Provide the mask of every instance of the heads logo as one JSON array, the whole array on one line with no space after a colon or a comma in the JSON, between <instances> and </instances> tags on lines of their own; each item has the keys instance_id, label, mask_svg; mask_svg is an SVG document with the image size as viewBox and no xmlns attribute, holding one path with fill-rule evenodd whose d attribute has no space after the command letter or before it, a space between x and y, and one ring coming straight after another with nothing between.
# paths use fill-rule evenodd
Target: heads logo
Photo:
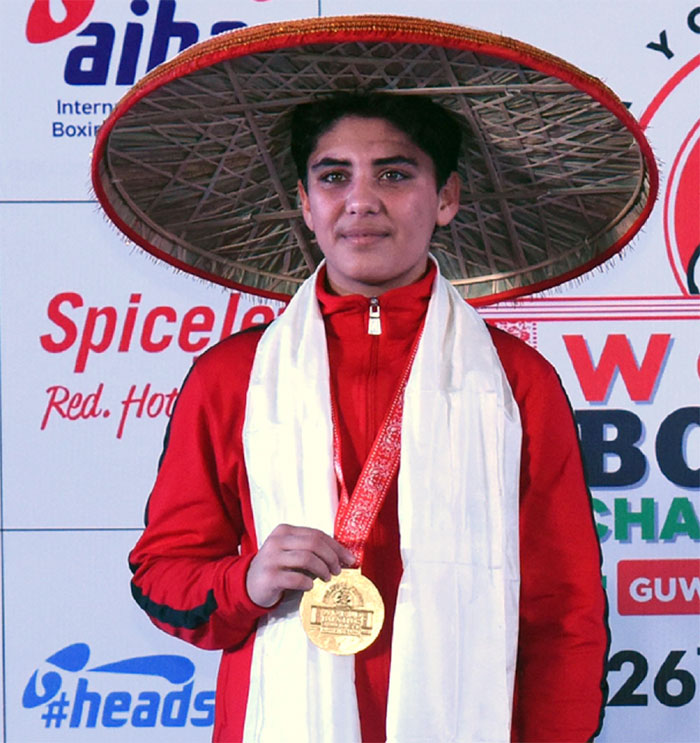
<instances>
[{"instance_id":1,"label":"heads logo","mask_svg":"<svg viewBox=\"0 0 700 743\"><path fill-rule=\"evenodd\" d=\"M64 81L70 85L107 85L113 65L113 56L116 60L115 85L133 85L137 76L155 67L174 53L170 48L172 40L178 44L174 52L181 51L200 40L200 28L195 22L175 20L176 0L160 0L156 3L145 0L122 0L102 6L111 13L116 11L121 13L128 8L132 18L124 24L101 21L93 21L84 26L75 36L93 39L93 43L75 46L68 53L64 69ZM94 10L95 0L33 0L27 19L26 38L32 44L46 43L67 35L79 28ZM210 35L245 26L244 21L216 21L210 28ZM149 47L145 70L138 70L142 48ZM146 27L150 36L150 44L143 44ZM144 19L136 23L135 18Z\"/></svg>"},{"instance_id":2,"label":"heads logo","mask_svg":"<svg viewBox=\"0 0 700 743\"><path fill-rule=\"evenodd\" d=\"M643 128L653 122L655 129L659 128L659 118L666 124L665 116L672 117L673 129L685 135L672 160L671 168L668 174L663 206L663 225L667 253L676 280L683 295L687 296L700 294L700 121L691 119L689 127L683 113L688 113L694 117L696 109L695 102L700 64L700 54L689 61L671 77L655 97L640 119Z\"/></svg>"},{"instance_id":3,"label":"heads logo","mask_svg":"<svg viewBox=\"0 0 700 743\"><path fill-rule=\"evenodd\" d=\"M212 726L214 717L214 691L200 691L193 697L195 665L187 657L173 655L155 655L130 658L85 669L90 656L90 649L86 643L74 643L48 657L45 662L51 668L40 674L40 669L34 671L23 692L22 705L26 710L44 706L41 718L46 728L61 728L66 721L69 728L121 727L128 725L139 728L162 727L184 727L188 724L195 727ZM87 676L87 674L108 674L112 685L114 674L131 679L131 690L111 690L105 693L103 676ZM133 690L133 681L139 678L148 680L154 688ZM163 680L176 687L163 689Z\"/></svg>"}]
</instances>

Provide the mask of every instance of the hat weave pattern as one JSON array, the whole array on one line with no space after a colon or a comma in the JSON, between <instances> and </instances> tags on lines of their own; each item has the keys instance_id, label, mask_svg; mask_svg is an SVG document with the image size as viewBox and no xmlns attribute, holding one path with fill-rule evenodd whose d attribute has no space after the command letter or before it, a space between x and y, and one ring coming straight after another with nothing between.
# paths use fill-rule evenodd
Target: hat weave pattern
<instances>
[{"instance_id":1,"label":"hat weave pattern","mask_svg":"<svg viewBox=\"0 0 700 743\"><path fill-rule=\"evenodd\" d=\"M110 216L127 234L156 255L227 285L241 285L261 293L292 294L323 257L311 234L304 225L296 196L296 174L289 150L288 122L292 106L338 90L386 91L401 95L426 94L455 114L464 131L460 173L462 184L460 211L450 225L435 231L431 248L443 272L466 297L478 304L545 288L583 272L618 251L638 228L650 209L656 189L655 165L648 146L620 101L599 82L558 59L518 42L448 24L393 17L351 17L282 24L236 31L197 45L155 71L118 105L100 135L93 165L95 190Z\"/></svg>"}]
</instances>

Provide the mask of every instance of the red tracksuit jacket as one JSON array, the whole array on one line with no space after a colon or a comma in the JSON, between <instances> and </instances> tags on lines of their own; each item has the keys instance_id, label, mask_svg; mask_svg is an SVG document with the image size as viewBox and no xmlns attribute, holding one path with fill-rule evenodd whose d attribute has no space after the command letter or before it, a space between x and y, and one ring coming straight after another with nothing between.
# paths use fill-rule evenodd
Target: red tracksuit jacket
<instances>
[{"instance_id":1,"label":"red tracksuit jacket","mask_svg":"<svg viewBox=\"0 0 700 743\"><path fill-rule=\"evenodd\" d=\"M241 439L248 379L262 328L253 328L223 341L198 359L183 386L169 427L159 473L147 507L147 527L130 556L133 596L158 627L200 647L224 650L218 681L214 741L241 741L249 690L248 679L257 619L268 611L252 603L245 590L245 575L257 547ZM521 593L518 654L512 740L566 743L589 740L598 729L603 701L603 676L608 637L605 622L606 604L600 577L600 554L570 408L555 371L538 353L508 334L492 329L491 334L520 410L523 429L520 506L521 558ZM394 391L427 306L434 273L432 268L426 277L411 286L387 292L380 297L382 332L378 337L367 335L368 299L359 295L340 297L329 294L319 280L317 292L326 327L332 390L339 410L343 473L351 492ZM381 591L387 609L385 625L374 645L356 656L356 682L362 734L364 742L384 741L394 606L401 573L396 485L394 481L370 536L362 569Z\"/></svg>"}]
</instances>

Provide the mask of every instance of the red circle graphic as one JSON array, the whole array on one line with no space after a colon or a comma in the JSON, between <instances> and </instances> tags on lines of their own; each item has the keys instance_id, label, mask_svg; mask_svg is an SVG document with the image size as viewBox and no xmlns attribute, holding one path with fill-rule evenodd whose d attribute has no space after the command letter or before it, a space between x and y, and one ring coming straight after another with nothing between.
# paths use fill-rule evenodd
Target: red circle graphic
<instances>
[{"instance_id":1,"label":"red circle graphic","mask_svg":"<svg viewBox=\"0 0 700 743\"><path fill-rule=\"evenodd\" d=\"M673 160L665 192L663 210L663 227L667 254L674 276L683 295L689 296L699 294L700 250L700 121L696 121L685 136ZM697 55L680 68L666 83L656 95L639 120L644 130L669 97L700 65L700 55Z\"/></svg>"}]
</instances>

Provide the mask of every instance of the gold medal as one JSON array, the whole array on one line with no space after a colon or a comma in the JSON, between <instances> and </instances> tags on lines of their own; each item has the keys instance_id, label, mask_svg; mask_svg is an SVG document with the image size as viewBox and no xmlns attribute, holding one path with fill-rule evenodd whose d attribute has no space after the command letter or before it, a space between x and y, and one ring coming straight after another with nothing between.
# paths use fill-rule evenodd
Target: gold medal
<instances>
[{"instance_id":1,"label":"gold medal","mask_svg":"<svg viewBox=\"0 0 700 743\"><path fill-rule=\"evenodd\" d=\"M325 582L318 578L314 580L313 587L303 595L300 607L301 620L305 631L313 643L322 649L335 654L348 655L357 653L368 647L377 637L383 624L385 611L383 601L377 589L369 579L362 575L359 569L342 569L340 574Z\"/></svg>"}]
</instances>

